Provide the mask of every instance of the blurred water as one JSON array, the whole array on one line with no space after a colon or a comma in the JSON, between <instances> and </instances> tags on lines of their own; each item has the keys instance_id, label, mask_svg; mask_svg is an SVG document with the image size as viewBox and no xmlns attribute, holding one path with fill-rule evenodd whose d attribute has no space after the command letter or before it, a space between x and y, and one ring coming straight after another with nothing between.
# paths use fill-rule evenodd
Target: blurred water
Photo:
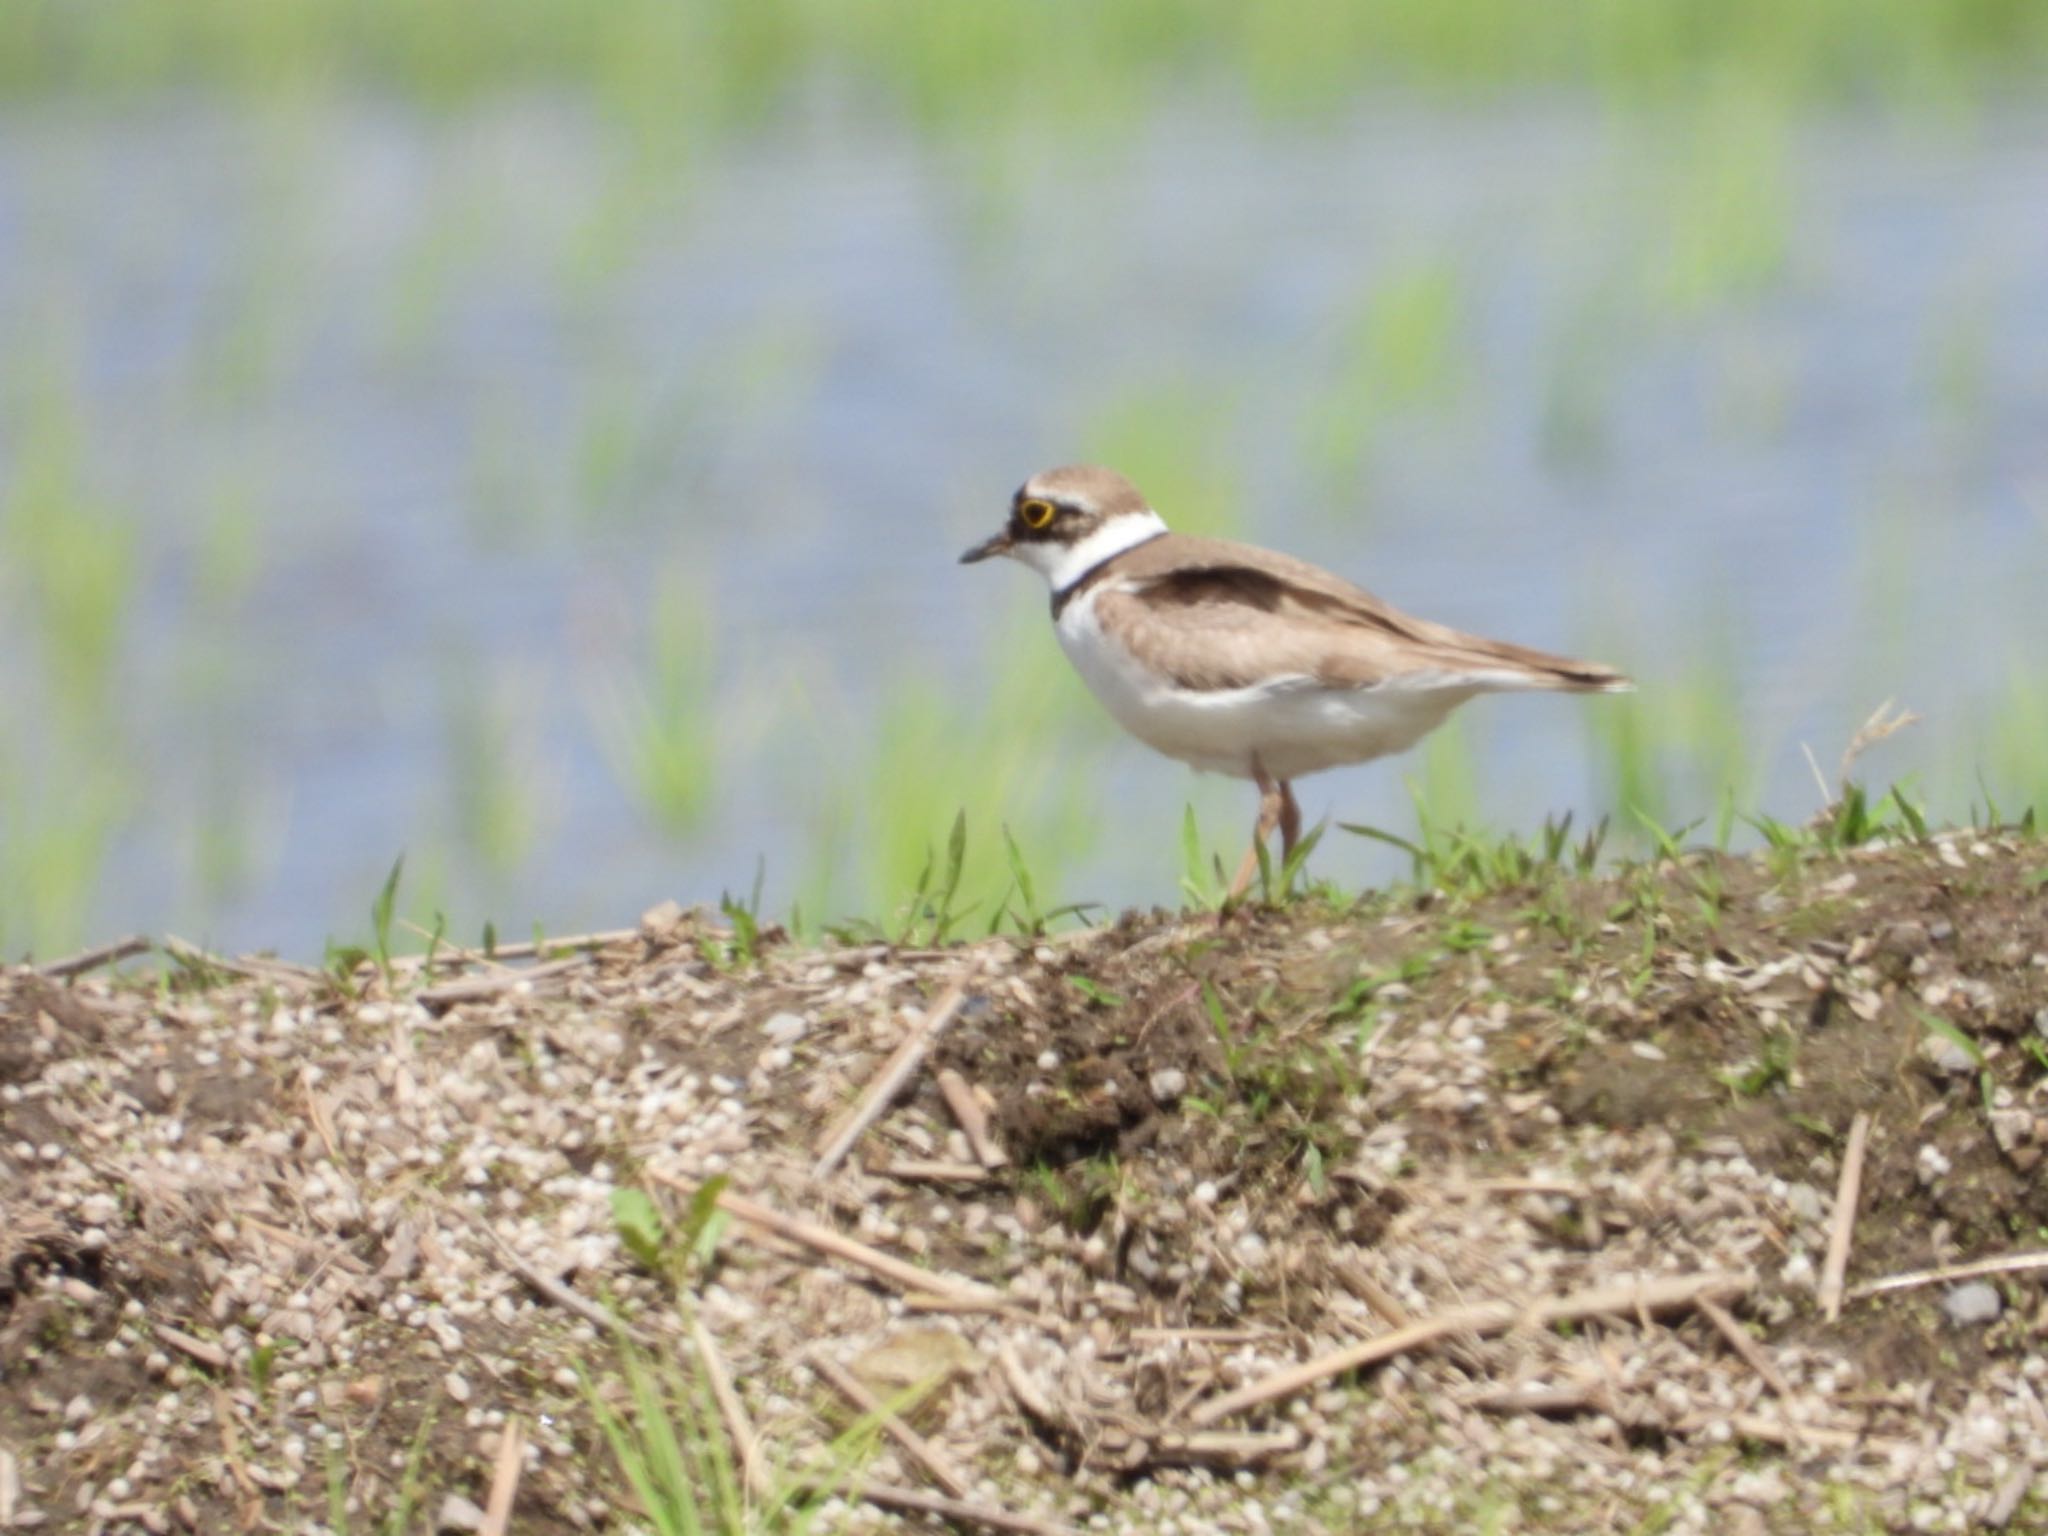
<instances>
[{"instance_id":1,"label":"blurred water","mask_svg":"<svg viewBox=\"0 0 2048 1536\"><path fill-rule=\"evenodd\" d=\"M953 564L1030 470L1127 444L1170 522L1168 490L1233 510L1236 533L1320 560L1431 617L1628 666L1651 696L1723 669L1772 808L1797 816L1815 799L1800 741L1829 761L1872 706L1893 692L1929 716L1878 768L1967 795L2014 679L2039 660L2048 484L2048 117L2014 106L1963 129L1840 117L1793 125L1774 160L1714 166L1683 124L1623 121L1566 101L1388 110L1282 131L1200 102L1112 148L1058 138L948 147L876 126L799 122L656 173L622 134L560 102L527 99L442 117L383 102L270 116L186 103L108 115L18 108L0 121L0 493L23 482L53 410L81 434L83 487L138 552L117 655L115 742L133 790L85 925L91 934L182 926L218 943L306 952L351 935L395 853L461 925L616 925L660 897L714 898L765 870L774 907L817 865L818 802L858 781L885 692L930 677L966 717L1006 655L1054 652L1035 577ZM1091 850L1058 890L1115 903L1176 900L1178 807L1192 796L1220 842L1250 816L1244 787L1195 779L1102 728L1078 683L1062 678L1065 726L1012 746L1100 807ZM691 593L711 619L715 777L699 824L666 834L601 750L609 687L633 673L658 579ZM1488 818L1506 826L1601 804L1588 718L1600 700L1484 700L1466 712ZM17 765L51 760L49 660L20 543L0 542L0 732ZM1447 293L1447 339L1389 343L1378 371L1353 366L1376 292ZM1401 767L1381 763L1307 784L1308 814L1407 824ZM472 824L481 782L504 784L513 829L494 853ZM1326 845L1323 867L1361 879L1382 868L1367 847ZM35 816L62 814L62 784L41 789ZM1745 265L1748 220L1768 259Z\"/></svg>"}]
</instances>

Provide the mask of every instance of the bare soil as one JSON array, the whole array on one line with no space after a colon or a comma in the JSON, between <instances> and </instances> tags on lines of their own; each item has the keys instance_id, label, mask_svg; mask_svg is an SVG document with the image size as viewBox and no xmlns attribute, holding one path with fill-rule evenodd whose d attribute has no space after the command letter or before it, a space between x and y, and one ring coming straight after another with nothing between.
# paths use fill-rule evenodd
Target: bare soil
<instances>
[{"instance_id":1,"label":"bare soil","mask_svg":"<svg viewBox=\"0 0 2048 1536\"><path fill-rule=\"evenodd\" d=\"M733 937L698 915L665 913L532 972L487 964L336 979L272 961L181 961L119 977L0 971L0 1529L284 1531L474 1528L511 1423L524 1436L510 1530L631 1530L642 1522L594 1428L584 1380L619 1401L616 1348L580 1305L607 1305L666 1354L701 1320L784 1471L813 1454L849 1413L812 1362L824 1353L882 1392L938 1377L916 1422L965 1481L963 1522L1004 1514L1054 1528L1498 1532L2048 1530L2048 1259L2048 1077L2048 848L2025 837L1964 835L1837 855L1691 859L1476 894L1318 895L1231 920L1159 912L1045 940L732 952ZM1549 1300L1722 1276L1747 1349L1700 1307L1625 1308L1551 1326L1470 1327L1216 1415L1227 1393L1462 1306ZM643 1188L680 1229L692 1189L715 1177L734 1193L931 1272L926 1290L738 1219L721 1226L711 1256L652 1274L620 1244L612 1193ZM916 1020L957 981L964 1003L843 1167L814 1174L816 1149ZM1849 1130L1871 1118L1840 1319L1818 1297ZM935 1084L943 1068L971 1083L1007 1160L983 1168ZM862 1476L929 1490L929 1469L885 1441ZM1871 1282L1990 1259L2012 1267L1863 1294ZM839 1529L915 1520L850 1499L826 1512ZM464 978L499 984L467 1000L439 991Z\"/></svg>"}]
</instances>

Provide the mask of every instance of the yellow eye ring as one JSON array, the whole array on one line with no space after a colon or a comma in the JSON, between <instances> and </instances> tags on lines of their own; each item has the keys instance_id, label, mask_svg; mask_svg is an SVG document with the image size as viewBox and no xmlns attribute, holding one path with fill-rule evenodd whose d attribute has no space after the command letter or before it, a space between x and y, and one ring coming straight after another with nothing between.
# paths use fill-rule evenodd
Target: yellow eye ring
<instances>
[{"instance_id":1,"label":"yellow eye ring","mask_svg":"<svg viewBox=\"0 0 2048 1536\"><path fill-rule=\"evenodd\" d=\"M1027 528L1034 530L1043 530L1053 521L1056 510L1052 504L1043 500L1032 499L1021 502L1018 508L1018 516Z\"/></svg>"}]
</instances>

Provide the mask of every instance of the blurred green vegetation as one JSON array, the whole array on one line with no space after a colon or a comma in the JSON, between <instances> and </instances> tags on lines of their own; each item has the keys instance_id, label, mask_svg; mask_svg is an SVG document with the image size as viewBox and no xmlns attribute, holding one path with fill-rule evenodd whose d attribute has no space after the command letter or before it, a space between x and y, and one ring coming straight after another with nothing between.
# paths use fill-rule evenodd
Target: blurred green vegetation
<instances>
[{"instance_id":1,"label":"blurred green vegetation","mask_svg":"<svg viewBox=\"0 0 2048 1536\"><path fill-rule=\"evenodd\" d=\"M597 307L639 254L644 227L684 181L665 170L777 115L819 85L834 110L888 114L944 144L1092 134L1193 99L1242 100L1277 118L1339 113L1375 89L1414 99L1570 91L1615 110L1613 218L1642 231L1636 248L1547 301L1537 389L1541 450L1556 467L1583 468L1607 453L1627 357L1784 285L1798 198L1792 151L1801 113L1816 105L1879 103L1952 113L2044 76L2048 6L2040 0L1289 0L1261 7L1226 0L961 0L75 0L6 0L0 7L0 100L114 102L188 93L285 108L358 94L456 110L484 95L572 92L613 117L647 161L618 168L585 232L555 263L565 311ZM967 693L917 671L887 682L862 716L746 723L796 769L810 863L784 875L813 926L856 913L891 931L932 932L935 870L979 927L1008 907L1052 910L1108 832L1089 754L1125 751L1046 635L1034 592ZM139 798L144 734L122 707L122 664L144 581L136 516L95 488L93 399L72 336L0 355L0 637L14 648L0 697L0 954L81 941L103 869ZM562 431L541 431L545 406L489 381L474 396L468 519L478 545L606 535L637 524L734 415L803 396L830 361L825 321L797 305L705 363L702 382L643 397L624 374L596 377L561 406ZM1686 633L1638 696L1583 705L1591 800L1625 846L1645 824L1733 826L1795 743L1768 738L1725 618L1696 624L1625 612L1625 582L1611 578L1583 607L1586 625L1604 636ZM1479 370L1487 252L1395 237L1395 258L1337 305L1291 442L1352 508L1369 495L1375 441L1391 424L1456 417ZM651 834L683 846L715 819L733 782L771 758L734 726L706 579L696 572L658 581L637 653L592 684L582 722ZM1184 531L1257 537L1239 433L1254 381L1220 367L1153 377L1097 403L1075 435L1082 454L1130 472ZM413 888L437 896L450 867L517 870L544 838L553 786L530 707L513 681L462 665L445 680L441 845L418 848ZM293 158L279 151L278 184L194 336L190 411L232 413L267 400L301 362L317 320L299 289L311 238ZM2048 798L2048 682L2019 654L1980 713L1948 722L1927 794L1936 816L2019 812ZM451 187L441 218L422 223L393 263L373 351L394 373L435 354L452 310L502 239L481 192ZM1805 696L1883 697L1910 648L1918 544L1941 522L1901 489L1898 504L1869 508L1850 572L1852 677L1802 680ZM261 444L219 475L190 554L195 589L214 621L260 581L285 450ZM234 887L261 858L263 789L199 698L190 875L202 903ZM1992 402L1993 274L1966 273L1926 333L1919 389L1939 423L1966 445ZM1768 334L1716 326L1711 424L1757 438L1781 431L1793 387ZM1425 825L1478 825L1494 763L1475 711L1403 764ZM1250 804L1240 785L1201 786L1191 877L1235 856ZM1158 890L1172 891L1172 805L1143 808L1160 841ZM1587 641L1587 653L1625 657L1640 646ZM290 111L263 120L288 140Z\"/></svg>"},{"instance_id":2,"label":"blurred green vegetation","mask_svg":"<svg viewBox=\"0 0 2048 1536\"><path fill-rule=\"evenodd\" d=\"M1340 329L1338 368L1306 425L1310 454L1340 483L1354 483L1369 463L1374 437L1383 424L1403 414L1444 410L1456 403L1468 359L1463 352L1464 297L1457 267L1448 258L1408 263L1367 288Z\"/></svg>"},{"instance_id":3,"label":"blurred green vegetation","mask_svg":"<svg viewBox=\"0 0 2048 1536\"><path fill-rule=\"evenodd\" d=\"M652 599L644 656L628 676L605 676L595 683L592 708L599 741L614 772L658 829L673 836L687 833L699 825L710 808L715 787L716 760L714 640L716 629L709 598L691 578L672 571L662 577Z\"/></svg>"},{"instance_id":4,"label":"blurred green vegetation","mask_svg":"<svg viewBox=\"0 0 2048 1536\"><path fill-rule=\"evenodd\" d=\"M2048 57L2048 11L2035 0L1593 0L1563 7L1550 0L1292 0L1256 7L1225 0L987 0L944 6L908 0L446 0L13 0L0 11L0 89L25 96L65 90L213 86L254 94L307 93L353 84L444 103L493 89L583 84L648 130L757 121L823 68L848 76L905 115L940 128L1007 118L1090 119L1143 110L1150 94L1206 74L1276 111L1312 111L1337 105L1362 84L1463 91L1565 82L1640 101L1736 74L1763 90L1790 96L1950 96L2024 72Z\"/></svg>"},{"instance_id":5,"label":"blurred green vegetation","mask_svg":"<svg viewBox=\"0 0 2048 1536\"><path fill-rule=\"evenodd\" d=\"M88 434L71 368L18 356L8 359L1 385L10 416L21 425L0 499L0 619L13 619L7 680L27 694L9 713L26 728L0 731L0 944L14 945L81 933L105 858L131 799L132 764L121 749L117 669L137 582L135 543L126 510L97 496L88 481Z\"/></svg>"},{"instance_id":6,"label":"blurred green vegetation","mask_svg":"<svg viewBox=\"0 0 2048 1536\"><path fill-rule=\"evenodd\" d=\"M929 677L906 674L887 685L873 722L815 721L816 750L800 754L805 784L794 798L809 801L810 865L802 872L798 908L807 929L854 915L889 929L946 868L954 822L964 817L963 852L956 875L964 922L985 931L1016 892L1005 834L1024 852L1034 888L1067 894L1069 878L1101 835L1105 808L1086 777L1075 774L1063 745L1073 741L1078 689L1035 604L1002 631L1014 640L985 662L988 684L971 699ZM849 764L835 742L848 738L869 743ZM837 760L843 769L820 776L812 769Z\"/></svg>"}]
</instances>

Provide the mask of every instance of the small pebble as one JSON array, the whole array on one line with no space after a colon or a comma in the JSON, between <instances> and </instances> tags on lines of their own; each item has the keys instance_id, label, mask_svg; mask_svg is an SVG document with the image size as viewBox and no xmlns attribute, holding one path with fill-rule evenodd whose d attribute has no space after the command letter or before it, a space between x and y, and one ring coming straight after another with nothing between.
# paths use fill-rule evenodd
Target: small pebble
<instances>
[{"instance_id":1,"label":"small pebble","mask_svg":"<svg viewBox=\"0 0 2048 1536\"><path fill-rule=\"evenodd\" d=\"M1803 1182L1797 1182L1788 1186L1785 1193L1785 1203L1794 1216L1801 1221L1811 1224L1819 1223L1827 1215L1827 1204L1821 1193L1811 1185Z\"/></svg>"},{"instance_id":2,"label":"small pebble","mask_svg":"<svg viewBox=\"0 0 2048 1536\"><path fill-rule=\"evenodd\" d=\"M485 1512L471 1501L458 1495L450 1494L444 1499L436 1519L436 1532L473 1532L481 1529L485 1519Z\"/></svg>"},{"instance_id":3,"label":"small pebble","mask_svg":"<svg viewBox=\"0 0 2048 1536\"><path fill-rule=\"evenodd\" d=\"M784 1046L790 1045L803 1038L809 1029L806 1021L799 1015L788 1012L780 1012L773 1015L761 1025L761 1033L774 1044Z\"/></svg>"},{"instance_id":4,"label":"small pebble","mask_svg":"<svg viewBox=\"0 0 2048 1536\"><path fill-rule=\"evenodd\" d=\"M1958 1327L1984 1326L1997 1320L2003 1309L2003 1297L1996 1287L1986 1281L1974 1281L1953 1288L1942 1297L1941 1308L1948 1322Z\"/></svg>"},{"instance_id":5,"label":"small pebble","mask_svg":"<svg viewBox=\"0 0 2048 1536\"><path fill-rule=\"evenodd\" d=\"M1967 1075L1978 1067L1978 1060L1957 1041L1941 1034L1929 1034L1922 1043L1922 1057L1939 1073L1951 1076Z\"/></svg>"}]
</instances>

